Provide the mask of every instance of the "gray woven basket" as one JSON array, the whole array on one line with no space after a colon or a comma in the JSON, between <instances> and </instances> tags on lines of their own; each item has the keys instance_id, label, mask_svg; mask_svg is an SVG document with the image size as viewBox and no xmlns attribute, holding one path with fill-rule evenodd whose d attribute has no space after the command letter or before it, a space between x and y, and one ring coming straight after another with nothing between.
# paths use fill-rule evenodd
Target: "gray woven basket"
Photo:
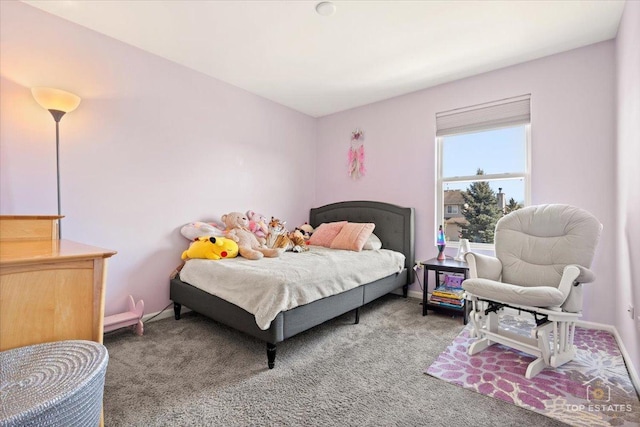
<instances>
[{"instance_id":1,"label":"gray woven basket","mask_svg":"<svg viewBox=\"0 0 640 427\"><path fill-rule=\"evenodd\" d=\"M0 427L27 426L96 426L100 423L105 376L108 360L107 348L97 342L75 340L33 345L0 352Z\"/></svg>"}]
</instances>

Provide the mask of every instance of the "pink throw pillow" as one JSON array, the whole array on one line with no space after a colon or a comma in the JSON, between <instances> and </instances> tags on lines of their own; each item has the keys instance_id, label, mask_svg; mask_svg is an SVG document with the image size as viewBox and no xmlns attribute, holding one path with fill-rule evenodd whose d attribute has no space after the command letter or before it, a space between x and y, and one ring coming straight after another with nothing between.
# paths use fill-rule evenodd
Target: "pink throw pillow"
<instances>
[{"instance_id":1,"label":"pink throw pillow","mask_svg":"<svg viewBox=\"0 0 640 427\"><path fill-rule=\"evenodd\" d=\"M356 251L361 251L368 238L372 233L376 225L372 223L346 223L331 244L330 248L335 249L342 249Z\"/></svg>"},{"instance_id":2,"label":"pink throw pillow","mask_svg":"<svg viewBox=\"0 0 640 427\"><path fill-rule=\"evenodd\" d=\"M318 226L310 237L309 242L310 245L315 245L319 246L330 247L333 240L338 235L345 224L347 224L347 221L339 221L341 222L324 223Z\"/></svg>"}]
</instances>

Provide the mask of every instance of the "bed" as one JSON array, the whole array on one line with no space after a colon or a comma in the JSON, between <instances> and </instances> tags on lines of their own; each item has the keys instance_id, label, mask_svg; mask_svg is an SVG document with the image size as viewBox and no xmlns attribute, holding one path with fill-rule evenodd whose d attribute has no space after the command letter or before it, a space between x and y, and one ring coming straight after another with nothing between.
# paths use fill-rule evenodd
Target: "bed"
<instances>
[{"instance_id":1,"label":"bed","mask_svg":"<svg viewBox=\"0 0 640 427\"><path fill-rule=\"evenodd\" d=\"M258 325L255 315L237 305L182 280L181 274L170 280L170 298L174 304L175 319L179 321L183 305L198 313L266 342L268 368L273 368L275 364L276 348L277 343L350 311L355 311L355 323L359 323L359 308L368 303L388 293L401 289L406 298L409 285L414 281L414 209L397 206L389 203L370 201L346 201L311 209L309 222L314 228L323 223L342 221L365 223L370 222L375 224L374 234L381 239L383 249L398 252L404 256L403 264L396 272L335 294L279 312L269 321L267 329L261 329ZM305 253L292 255L304 257ZM248 261L259 263L263 261Z\"/></svg>"}]
</instances>

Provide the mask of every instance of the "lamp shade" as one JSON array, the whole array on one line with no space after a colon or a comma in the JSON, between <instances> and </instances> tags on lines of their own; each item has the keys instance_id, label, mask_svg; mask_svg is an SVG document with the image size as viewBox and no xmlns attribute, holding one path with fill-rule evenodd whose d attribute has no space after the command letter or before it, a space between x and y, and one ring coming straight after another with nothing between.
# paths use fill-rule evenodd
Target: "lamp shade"
<instances>
[{"instance_id":1,"label":"lamp shade","mask_svg":"<svg viewBox=\"0 0 640 427\"><path fill-rule=\"evenodd\" d=\"M76 109L80 103L81 98L74 94L62 90L42 87L33 87L31 90L33 96L39 105L48 110L63 111L61 112L68 113Z\"/></svg>"}]
</instances>

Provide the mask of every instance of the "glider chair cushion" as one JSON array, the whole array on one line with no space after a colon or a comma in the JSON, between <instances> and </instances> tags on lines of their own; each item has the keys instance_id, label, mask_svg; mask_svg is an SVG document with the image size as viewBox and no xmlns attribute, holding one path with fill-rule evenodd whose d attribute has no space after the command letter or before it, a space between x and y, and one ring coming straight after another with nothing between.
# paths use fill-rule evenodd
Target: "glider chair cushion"
<instances>
[{"instance_id":1,"label":"glider chair cushion","mask_svg":"<svg viewBox=\"0 0 640 427\"><path fill-rule=\"evenodd\" d=\"M564 302L565 298L561 291L554 287L546 286L526 287L504 283L487 279L478 278L470 281L465 286L466 291L476 295L482 295L483 299L498 301L503 303L507 303L531 306L546 307L559 306Z\"/></svg>"},{"instance_id":2,"label":"glider chair cushion","mask_svg":"<svg viewBox=\"0 0 640 427\"><path fill-rule=\"evenodd\" d=\"M469 265L469 278L463 282L467 298L473 307L472 318L473 334L481 339L470 347L469 353L474 354L495 343L501 343L538 356L527 371L527 377L531 378L547 365L557 367L574 357L573 328L582 308L582 284L593 281L595 276L589 269L595 252L602 228L598 220L587 211L569 205L551 204L527 207L510 213L497 222L495 232L495 257L473 253L466 254L465 258ZM519 341L507 334L502 335L499 328L497 312L504 307L513 307L533 314L537 325L529 338ZM551 347L548 341L551 332L554 341Z\"/></svg>"}]
</instances>

